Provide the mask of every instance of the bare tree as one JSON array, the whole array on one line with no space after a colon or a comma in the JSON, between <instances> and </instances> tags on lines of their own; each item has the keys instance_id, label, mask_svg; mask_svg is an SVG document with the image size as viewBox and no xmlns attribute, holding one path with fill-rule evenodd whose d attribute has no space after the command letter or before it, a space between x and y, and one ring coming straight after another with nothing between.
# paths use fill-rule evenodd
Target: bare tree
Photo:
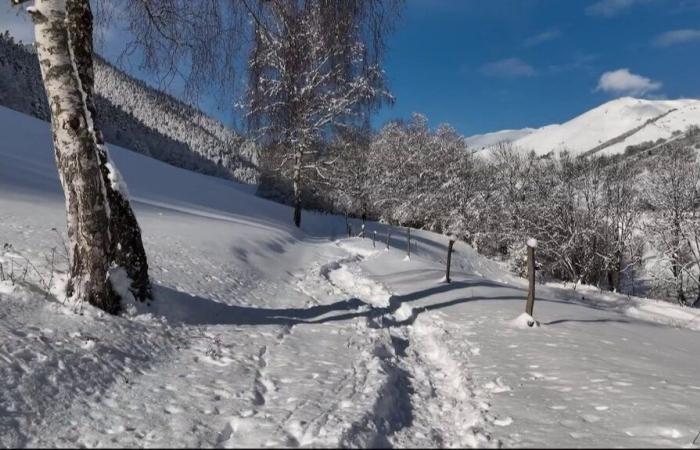
<instances>
[{"instance_id":1,"label":"bare tree","mask_svg":"<svg viewBox=\"0 0 700 450\"><path fill-rule=\"evenodd\" d=\"M116 22L123 24L126 29L124 47L118 62L122 66L134 65L158 77L161 88L170 88L177 81L182 83L182 91L178 93L195 102L203 93L214 92L222 104L231 100L237 68L236 61L243 43L247 19L243 0L205 0L201 1L179 0L97 0L97 17L101 30Z\"/></svg>"}]
</instances>

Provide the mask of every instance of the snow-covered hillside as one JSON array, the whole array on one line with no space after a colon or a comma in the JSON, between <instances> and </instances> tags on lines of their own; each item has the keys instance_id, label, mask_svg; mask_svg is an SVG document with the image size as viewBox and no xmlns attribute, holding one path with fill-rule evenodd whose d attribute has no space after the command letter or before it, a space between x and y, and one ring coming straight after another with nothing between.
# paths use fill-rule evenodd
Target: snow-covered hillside
<instances>
[{"instance_id":1,"label":"snow-covered hillside","mask_svg":"<svg viewBox=\"0 0 700 450\"><path fill-rule=\"evenodd\" d=\"M535 312L540 328L520 328L513 320L524 310L525 284L463 244L457 243L451 284L442 283L446 238L429 232L414 231L411 259L405 259L405 232L394 228L388 252L383 247L388 228L368 222L368 236L376 230L378 239L344 238L344 218L305 212L301 231L291 225L291 208L252 196L251 187L180 169L112 145L112 156L124 175L141 225L155 290L156 306L134 308L124 317L106 316L86 305L63 305L41 287L54 281L49 268L66 269L58 234L65 230L64 204L54 165L48 124L0 107L0 244L4 276L26 281L0 283L0 446L176 447L315 446L371 447L514 446L691 446L698 431L700 324L698 313L663 303L559 286L539 286Z\"/></svg>"},{"instance_id":2,"label":"snow-covered hillside","mask_svg":"<svg viewBox=\"0 0 700 450\"><path fill-rule=\"evenodd\" d=\"M674 132L683 132L691 125L700 125L700 100L691 99L669 100L648 100L623 97L606 103L580 115L564 123L546 126L538 129L532 130L524 136L511 140L516 146L526 151L533 150L539 155L567 150L575 154L622 154L628 146L635 145L650 141L655 142L659 139L670 139ZM505 131L488 134L498 136Z\"/></svg>"},{"instance_id":3,"label":"snow-covered hillside","mask_svg":"<svg viewBox=\"0 0 700 450\"><path fill-rule=\"evenodd\" d=\"M502 142L511 142L522 138L532 133L536 129L528 128L513 130L505 130L477 135L472 136L465 138L465 142L468 147L477 151L484 149Z\"/></svg>"}]
</instances>

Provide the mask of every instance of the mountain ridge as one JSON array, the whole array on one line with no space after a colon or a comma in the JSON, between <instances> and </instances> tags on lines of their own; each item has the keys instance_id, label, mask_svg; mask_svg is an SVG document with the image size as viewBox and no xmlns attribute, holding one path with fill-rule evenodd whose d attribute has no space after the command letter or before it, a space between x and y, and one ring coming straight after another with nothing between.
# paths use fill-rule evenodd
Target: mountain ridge
<instances>
[{"instance_id":1,"label":"mountain ridge","mask_svg":"<svg viewBox=\"0 0 700 450\"><path fill-rule=\"evenodd\" d=\"M540 156L565 150L577 155L603 154L607 155L622 154L627 147L668 139L677 134L685 132L689 126L700 125L700 99L650 100L629 97L623 97L606 102L563 123L547 125L536 129L504 130L466 138L467 143L479 141L483 136L504 137L501 141L492 142L481 148L474 146L476 151L484 150L488 152L489 148L501 142L508 142L525 151L533 151ZM522 135L513 134L512 131L521 131Z\"/></svg>"}]
</instances>

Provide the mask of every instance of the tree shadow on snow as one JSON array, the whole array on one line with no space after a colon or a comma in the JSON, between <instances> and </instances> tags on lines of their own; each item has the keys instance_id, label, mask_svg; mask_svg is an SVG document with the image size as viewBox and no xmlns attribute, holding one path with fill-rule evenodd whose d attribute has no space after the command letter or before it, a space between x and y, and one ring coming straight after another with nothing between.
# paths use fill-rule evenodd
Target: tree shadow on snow
<instances>
[{"instance_id":1,"label":"tree shadow on snow","mask_svg":"<svg viewBox=\"0 0 700 450\"><path fill-rule=\"evenodd\" d=\"M282 325L287 326L303 324L318 324L345 321L363 317L370 320L370 324L379 327L411 325L421 313L445 308L473 301L523 301L523 297L519 294L499 296L478 296L462 297L420 306L413 308L408 318L400 320L392 317L403 304L427 298L433 295L474 286L492 286L488 280L476 280L472 282L464 281L438 284L429 288L404 295L391 296L388 307L371 306L357 298L352 298L328 304L299 308L270 308L249 306L231 305L177 291L163 286L155 286L155 293L158 300L156 314L161 314L171 321L191 325ZM538 302L548 302L565 303L557 300L538 299Z\"/></svg>"},{"instance_id":2,"label":"tree shadow on snow","mask_svg":"<svg viewBox=\"0 0 700 450\"><path fill-rule=\"evenodd\" d=\"M601 318L597 319L561 319L550 321L551 322L541 323L544 325L555 325L565 323L608 323L612 322L617 323L632 323L632 320L611 318Z\"/></svg>"}]
</instances>

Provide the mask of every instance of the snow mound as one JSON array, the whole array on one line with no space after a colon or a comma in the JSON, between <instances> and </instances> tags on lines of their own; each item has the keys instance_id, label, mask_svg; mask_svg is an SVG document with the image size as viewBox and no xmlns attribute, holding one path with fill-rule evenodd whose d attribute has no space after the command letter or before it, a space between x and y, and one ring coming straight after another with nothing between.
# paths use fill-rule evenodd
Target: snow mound
<instances>
[{"instance_id":1,"label":"snow mound","mask_svg":"<svg viewBox=\"0 0 700 450\"><path fill-rule=\"evenodd\" d=\"M335 244L352 254L359 255L363 257L370 257L376 255L378 251L376 248L372 248L369 239L355 238L350 239L337 240Z\"/></svg>"},{"instance_id":2,"label":"snow mound","mask_svg":"<svg viewBox=\"0 0 700 450\"><path fill-rule=\"evenodd\" d=\"M341 265L338 269L333 271L328 274L328 279L332 284L352 297L358 298L374 307L387 308L390 304L391 294L380 284L364 276L360 273L347 265Z\"/></svg>"},{"instance_id":3,"label":"snow mound","mask_svg":"<svg viewBox=\"0 0 700 450\"><path fill-rule=\"evenodd\" d=\"M533 317L526 313L522 313L521 315L514 319L508 322L509 326L519 329L536 328L540 327L540 323L533 318Z\"/></svg>"},{"instance_id":4,"label":"snow mound","mask_svg":"<svg viewBox=\"0 0 700 450\"><path fill-rule=\"evenodd\" d=\"M399 308L395 311L392 316L396 321L401 322L405 321L409 319L413 316L413 308L406 303L402 303Z\"/></svg>"}]
</instances>

